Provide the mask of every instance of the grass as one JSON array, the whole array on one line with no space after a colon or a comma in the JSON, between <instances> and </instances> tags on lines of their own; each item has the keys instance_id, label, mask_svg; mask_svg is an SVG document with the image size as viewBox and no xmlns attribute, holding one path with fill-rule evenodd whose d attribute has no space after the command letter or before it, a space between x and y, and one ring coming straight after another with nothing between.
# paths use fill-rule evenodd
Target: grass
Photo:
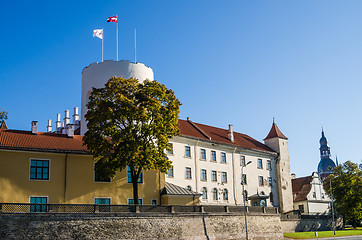
<instances>
[{"instance_id":1,"label":"grass","mask_svg":"<svg viewBox=\"0 0 362 240\"><path fill-rule=\"evenodd\" d=\"M321 231L317 232L319 236L315 236L315 232L302 232L288 233L284 233L284 237L286 237L296 239L304 239L315 238L332 237L345 236L358 235L362 235L362 228L356 228L358 229L344 230L340 230L336 231L336 235L335 236L333 231Z\"/></svg>"}]
</instances>

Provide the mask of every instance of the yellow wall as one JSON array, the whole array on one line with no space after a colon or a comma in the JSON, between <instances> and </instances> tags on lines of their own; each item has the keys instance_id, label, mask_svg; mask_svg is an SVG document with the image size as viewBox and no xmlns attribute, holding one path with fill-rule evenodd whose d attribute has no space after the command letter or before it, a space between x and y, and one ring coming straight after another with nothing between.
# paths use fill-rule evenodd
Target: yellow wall
<instances>
[{"instance_id":1,"label":"yellow wall","mask_svg":"<svg viewBox=\"0 0 362 240\"><path fill-rule=\"evenodd\" d=\"M188 197L176 196L162 196L162 205L199 205L199 198Z\"/></svg>"},{"instance_id":2,"label":"yellow wall","mask_svg":"<svg viewBox=\"0 0 362 240\"><path fill-rule=\"evenodd\" d=\"M31 196L48 196L48 203L87 204L93 204L95 197L111 197L111 204L127 204L127 198L133 198L132 184L127 183L127 175L126 170L117 173L111 183L99 182L94 182L94 173L93 168L94 164L92 156L86 155L48 153L0 150L0 202L29 203ZM144 175L144 184L139 184L139 198L143 198L143 204L151 204L151 199L157 199L157 203L160 204L160 189L164 189L165 179L165 175L154 171L146 171ZM45 159L50 160L50 180L30 180L30 158L39 159Z\"/></svg>"}]
</instances>

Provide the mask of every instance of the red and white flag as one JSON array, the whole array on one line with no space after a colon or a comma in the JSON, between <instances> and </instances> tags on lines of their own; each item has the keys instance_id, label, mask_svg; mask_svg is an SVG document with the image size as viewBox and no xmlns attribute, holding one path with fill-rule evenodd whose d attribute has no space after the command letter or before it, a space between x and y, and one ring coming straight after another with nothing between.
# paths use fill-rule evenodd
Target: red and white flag
<instances>
[{"instance_id":1,"label":"red and white flag","mask_svg":"<svg viewBox=\"0 0 362 240\"><path fill-rule=\"evenodd\" d=\"M94 30L93 31L93 37L97 37L101 39L103 39L103 29L96 29Z\"/></svg>"},{"instance_id":2,"label":"red and white flag","mask_svg":"<svg viewBox=\"0 0 362 240\"><path fill-rule=\"evenodd\" d=\"M117 14L116 16L110 17L108 17L107 22L116 22L117 24Z\"/></svg>"}]
</instances>

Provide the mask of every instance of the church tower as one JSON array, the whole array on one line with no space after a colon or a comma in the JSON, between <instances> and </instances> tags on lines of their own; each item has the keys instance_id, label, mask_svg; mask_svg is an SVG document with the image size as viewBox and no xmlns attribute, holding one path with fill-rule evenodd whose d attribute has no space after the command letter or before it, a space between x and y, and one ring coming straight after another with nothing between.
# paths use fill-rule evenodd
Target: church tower
<instances>
[{"instance_id":1,"label":"church tower","mask_svg":"<svg viewBox=\"0 0 362 240\"><path fill-rule=\"evenodd\" d=\"M337 166L331 158L330 148L328 144L328 141L324 134L323 127L322 130L322 136L320 140L320 161L318 165L318 172L323 181L329 174L333 173L333 169Z\"/></svg>"},{"instance_id":2,"label":"church tower","mask_svg":"<svg viewBox=\"0 0 362 240\"><path fill-rule=\"evenodd\" d=\"M281 212L284 213L289 212L293 210L293 200L291 179L290 166L288 144L288 138L281 132L276 124L273 119L272 128L267 136L264 140L264 143L278 153L278 157L276 161L276 171L278 188L279 196L279 204Z\"/></svg>"}]
</instances>

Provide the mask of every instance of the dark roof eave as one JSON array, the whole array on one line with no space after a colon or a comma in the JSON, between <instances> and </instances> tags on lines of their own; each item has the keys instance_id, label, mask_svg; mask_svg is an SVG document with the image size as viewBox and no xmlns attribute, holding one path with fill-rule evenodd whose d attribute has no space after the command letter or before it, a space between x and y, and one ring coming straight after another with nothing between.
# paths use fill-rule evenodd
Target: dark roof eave
<instances>
[{"instance_id":1,"label":"dark roof eave","mask_svg":"<svg viewBox=\"0 0 362 240\"><path fill-rule=\"evenodd\" d=\"M43 152L60 153L69 153L76 154L89 155L93 155L88 151L71 150L57 149L50 149L34 148L18 147L4 146L0 146L0 149L9 150L15 150L26 151Z\"/></svg>"}]
</instances>

